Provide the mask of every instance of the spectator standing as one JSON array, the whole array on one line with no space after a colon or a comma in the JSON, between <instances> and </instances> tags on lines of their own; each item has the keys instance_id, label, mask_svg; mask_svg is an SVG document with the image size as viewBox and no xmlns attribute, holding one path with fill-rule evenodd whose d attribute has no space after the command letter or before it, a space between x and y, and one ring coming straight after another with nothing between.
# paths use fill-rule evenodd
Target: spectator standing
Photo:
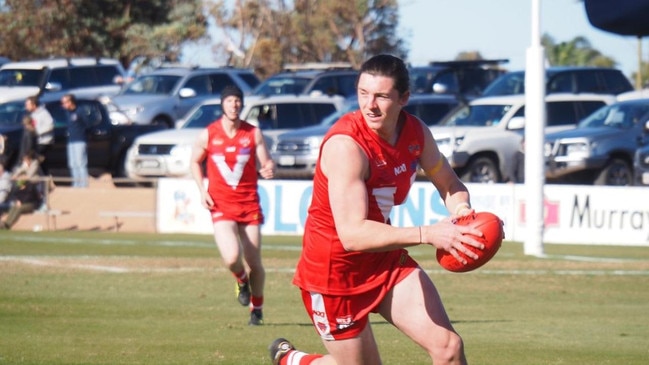
<instances>
[{"instance_id":1,"label":"spectator standing","mask_svg":"<svg viewBox=\"0 0 649 365\"><path fill-rule=\"evenodd\" d=\"M401 59L388 55L378 55L366 61L361 67L357 82L357 95L360 109L345 115L331 127L322 142L313 182L313 195L306 222L302 250L292 282L300 288L305 308L327 351L327 355L309 354L299 351L286 339L278 338L269 346L273 364L289 365L324 364L381 364L380 354L369 320L370 313L378 313L427 352L435 365L466 365L463 341L453 328L436 287L429 276L408 253L407 246L429 245L433 256L435 249L448 251L461 262L459 251L473 258L478 257L466 246L485 247L470 235L482 236L481 231L452 223L455 218L472 213L468 192L439 150L429 129L422 121L402 110L410 97L408 69ZM451 216L436 223L417 227L395 227L390 224L390 212L393 207L404 202L415 179L419 165L441 196Z\"/></svg>"},{"instance_id":2,"label":"spectator standing","mask_svg":"<svg viewBox=\"0 0 649 365\"><path fill-rule=\"evenodd\" d=\"M229 85L222 90L221 97L222 117L212 123L201 132L193 148L191 159L191 171L201 195L202 205L210 211L213 224L215 241L225 264L236 279L237 298L241 306L250 306L250 316L249 325L263 325L263 307L265 275L261 254L261 237L260 226L264 220L258 193L258 174L267 179L274 177L274 166L260 129L239 118L244 98L243 93L237 86ZM208 185L204 184L203 166L205 162ZM261 168L257 172L257 162Z\"/></svg>"},{"instance_id":3,"label":"spectator standing","mask_svg":"<svg viewBox=\"0 0 649 365\"><path fill-rule=\"evenodd\" d=\"M72 177L72 187L83 188L88 187L87 149L86 134L88 123L82 114L78 111L76 97L72 94L67 94L62 97L61 102L63 108L67 111L68 133L67 156L68 164Z\"/></svg>"},{"instance_id":4,"label":"spectator standing","mask_svg":"<svg viewBox=\"0 0 649 365\"><path fill-rule=\"evenodd\" d=\"M26 180L18 180L15 183L10 196L10 205L4 220L0 222L0 230L9 230L16 223L22 214L32 213L35 209L41 205L42 198L35 184L32 183Z\"/></svg>"},{"instance_id":5,"label":"spectator standing","mask_svg":"<svg viewBox=\"0 0 649 365\"><path fill-rule=\"evenodd\" d=\"M34 123L29 114L25 114L22 119L23 132L18 155L18 161L22 161L24 156L26 156L30 152L36 152L37 137L35 128Z\"/></svg>"},{"instance_id":6,"label":"spectator standing","mask_svg":"<svg viewBox=\"0 0 649 365\"><path fill-rule=\"evenodd\" d=\"M26 99L25 103L25 107L34 122L37 139L36 150L43 169L47 165L43 163L47 153L53 143L54 137L54 119L44 105L40 104L39 100L37 96L31 96Z\"/></svg>"}]
</instances>

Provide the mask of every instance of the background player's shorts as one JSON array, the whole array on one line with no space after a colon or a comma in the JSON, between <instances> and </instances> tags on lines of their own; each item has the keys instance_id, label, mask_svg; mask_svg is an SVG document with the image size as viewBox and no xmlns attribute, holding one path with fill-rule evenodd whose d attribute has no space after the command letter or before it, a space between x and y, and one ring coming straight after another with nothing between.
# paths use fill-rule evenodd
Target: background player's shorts
<instances>
[{"instance_id":1,"label":"background player's shorts","mask_svg":"<svg viewBox=\"0 0 649 365\"><path fill-rule=\"evenodd\" d=\"M258 204L244 206L236 204L230 204L227 208L222 210L220 206L216 205L210 210L213 224L219 221L234 221L238 223L262 225L264 221L264 217L260 205Z\"/></svg>"},{"instance_id":2,"label":"background player's shorts","mask_svg":"<svg viewBox=\"0 0 649 365\"><path fill-rule=\"evenodd\" d=\"M378 306L393 287L416 269L419 265L408 255L405 263L394 268L386 282L379 286L367 292L355 295L345 296L329 295L301 290L303 302L306 310L321 338L325 340L342 340L357 337L367 324L369 320L369 314L377 311Z\"/></svg>"}]
</instances>

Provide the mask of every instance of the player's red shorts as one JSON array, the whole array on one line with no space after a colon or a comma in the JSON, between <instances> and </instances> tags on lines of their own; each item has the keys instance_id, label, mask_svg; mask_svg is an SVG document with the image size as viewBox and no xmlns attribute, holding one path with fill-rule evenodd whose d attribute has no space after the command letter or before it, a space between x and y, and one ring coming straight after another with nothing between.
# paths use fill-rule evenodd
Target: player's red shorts
<instances>
[{"instance_id":1,"label":"player's red shorts","mask_svg":"<svg viewBox=\"0 0 649 365\"><path fill-rule=\"evenodd\" d=\"M220 221L234 221L238 223L262 225L264 221L264 217L261 208L258 204L254 205L242 206L234 204L226 209L222 209L216 204L210 211L213 223Z\"/></svg>"},{"instance_id":2,"label":"player's red shorts","mask_svg":"<svg viewBox=\"0 0 649 365\"><path fill-rule=\"evenodd\" d=\"M325 340L342 340L357 337L369 322L369 313L376 313L379 305L390 290L419 266L410 256L406 254L406 262L402 265L396 265L385 283L365 293L348 296L340 296L328 295L301 290L303 302L306 310L321 338Z\"/></svg>"}]
</instances>

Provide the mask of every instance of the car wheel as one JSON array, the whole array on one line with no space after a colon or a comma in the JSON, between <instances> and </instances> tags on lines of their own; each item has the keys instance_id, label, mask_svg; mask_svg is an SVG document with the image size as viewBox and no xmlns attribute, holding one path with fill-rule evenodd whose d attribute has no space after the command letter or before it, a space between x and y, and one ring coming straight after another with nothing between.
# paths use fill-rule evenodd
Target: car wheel
<instances>
[{"instance_id":1,"label":"car wheel","mask_svg":"<svg viewBox=\"0 0 649 365\"><path fill-rule=\"evenodd\" d=\"M500 174L496 165L493 160L487 157L478 157L470 161L463 174L462 173L461 178L464 182L477 183L495 183L500 181Z\"/></svg>"},{"instance_id":2,"label":"car wheel","mask_svg":"<svg viewBox=\"0 0 649 365\"><path fill-rule=\"evenodd\" d=\"M172 128L174 127L172 122L167 118L163 116L158 116L154 118L151 123L153 125L161 125L166 127L167 128Z\"/></svg>"},{"instance_id":3,"label":"car wheel","mask_svg":"<svg viewBox=\"0 0 649 365\"><path fill-rule=\"evenodd\" d=\"M126 157L124 152L120 157L117 165L112 175L113 179L113 183L115 187L131 187L135 186L135 183L127 179L126 166Z\"/></svg>"},{"instance_id":4,"label":"car wheel","mask_svg":"<svg viewBox=\"0 0 649 365\"><path fill-rule=\"evenodd\" d=\"M597 176L594 181L594 185L623 186L628 186L633 185L633 173L632 169L628 163L621 159L613 159L607 163L607 164Z\"/></svg>"}]
</instances>

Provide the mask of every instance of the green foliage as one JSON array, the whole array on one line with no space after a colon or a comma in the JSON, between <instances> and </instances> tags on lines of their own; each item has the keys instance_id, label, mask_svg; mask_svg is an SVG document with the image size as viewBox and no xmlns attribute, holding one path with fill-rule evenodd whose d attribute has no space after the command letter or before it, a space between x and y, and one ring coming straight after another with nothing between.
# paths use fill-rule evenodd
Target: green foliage
<instances>
[{"instance_id":1,"label":"green foliage","mask_svg":"<svg viewBox=\"0 0 649 365\"><path fill-rule=\"evenodd\" d=\"M616 61L612 58L604 55L599 51L593 48L589 41L584 37L579 36L567 42L556 43L551 36L545 34L542 38L542 44L545 48L546 56L549 62L553 66L562 66L566 65L575 66L587 66L610 67L616 67Z\"/></svg>"},{"instance_id":2,"label":"green foliage","mask_svg":"<svg viewBox=\"0 0 649 365\"><path fill-rule=\"evenodd\" d=\"M229 57L228 64L254 68L262 78L280 70L283 65L289 63L320 62L348 62L357 67L368 57L380 53L390 53L404 57L407 53L405 45L401 39L397 37L398 20L398 5L396 0L369 1L365 0L350 1L346 0L324 1L302 0L293 1L291 6L280 0L246 0L238 2L232 9L228 9L226 1L221 0L213 3L209 10L217 27L229 39L216 50ZM236 47L244 54L237 56L232 51Z\"/></svg>"},{"instance_id":3,"label":"green foliage","mask_svg":"<svg viewBox=\"0 0 649 365\"><path fill-rule=\"evenodd\" d=\"M302 306L298 290L291 284L292 272L300 251L299 237L264 237L264 260L267 272L264 327L247 326L247 309L240 306L234 297L234 279L222 266L211 235L156 235L86 232L0 232L0 364L226 364L230 365L269 364L266 347L276 337L287 337L301 350L323 353L324 349ZM577 246L547 245L545 258L524 256L520 244L506 242L492 262L473 273L453 274L439 270L431 246L412 247L411 253L429 273L441 294L452 322L464 339L469 363L483 365L646 364L649 315L646 305L649 295L646 284L649 273L649 247ZM410 365L430 363L423 351L393 327L376 315L371 320L384 363Z\"/></svg>"},{"instance_id":4,"label":"green foliage","mask_svg":"<svg viewBox=\"0 0 649 365\"><path fill-rule=\"evenodd\" d=\"M181 45L188 41L200 38L206 33L206 19L202 13L201 0L11 0L6 0L0 15L0 28L4 30L0 43L0 53L14 60L42 58L53 56L100 56L118 58L126 64L137 56L163 56L175 61L179 55Z\"/></svg>"}]
</instances>

